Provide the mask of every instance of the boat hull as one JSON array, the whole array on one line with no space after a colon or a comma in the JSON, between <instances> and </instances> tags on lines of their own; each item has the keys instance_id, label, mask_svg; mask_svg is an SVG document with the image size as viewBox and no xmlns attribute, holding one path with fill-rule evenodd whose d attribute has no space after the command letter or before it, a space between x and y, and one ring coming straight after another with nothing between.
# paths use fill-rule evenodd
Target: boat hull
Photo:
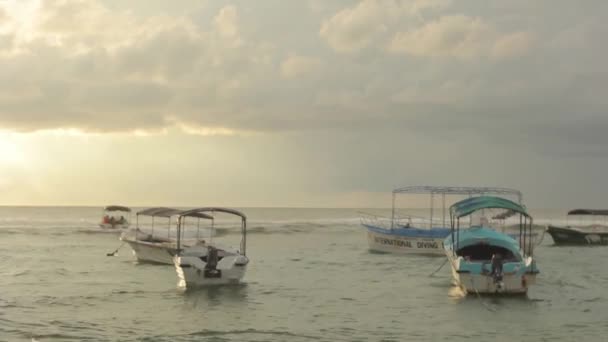
<instances>
[{"instance_id":1,"label":"boat hull","mask_svg":"<svg viewBox=\"0 0 608 342\"><path fill-rule=\"evenodd\" d=\"M536 277L539 272L534 259L530 256L526 256L520 248L518 242L510 236L488 227L472 227L448 237L444 240L445 254L450 264L454 281L465 293L490 294L502 294L506 295L527 293L529 286L536 283Z\"/></svg>"},{"instance_id":2,"label":"boat hull","mask_svg":"<svg viewBox=\"0 0 608 342\"><path fill-rule=\"evenodd\" d=\"M410 254L416 254L436 256L441 256L445 255L443 241L450 234L450 230L446 228L433 228L433 230L412 228L406 229L402 228L393 230L381 228L369 225L363 225L367 230L368 245L371 251L383 253ZM545 227L541 226L532 232L532 242L530 246L527 242L524 250L528 254L532 254L534 247L541 243L544 237ZM495 228L495 230L510 236L516 240L519 240L519 228L510 227ZM410 229L414 235L407 235Z\"/></svg>"},{"instance_id":3,"label":"boat hull","mask_svg":"<svg viewBox=\"0 0 608 342\"><path fill-rule=\"evenodd\" d=\"M112 231L119 231L130 228L129 227L129 224L112 224L114 225L107 223L101 223L100 222L99 227L105 230Z\"/></svg>"},{"instance_id":4,"label":"boat hull","mask_svg":"<svg viewBox=\"0 0 608 342\"><path fill-rule=\"evenodd\" d=\"M500 286L495 282L493 277L489 273L489 271L482 273L476 273L464 271L460 265L461 258L454 259L452 255L447 255L451 266L453 279L455 283L464 293L500 295L511 295L526 294L529 286L536 283L536 279L537 271L527 272L506 272L503 277ZM524 265L520 266L525 269Z\"/></svg>"},{"instance_id":5,"label":"boat hull","mask_svg":"<svg viewBox=\"0 0 608 342\"><path fill-rule=\"evenodd\" d=\"M552 226L550 225L547 230L556 245L608 245L608 232L600 231L596 232L588 231L588 232L569 227L564 227Z\"/></svg>"},{"instance_id":6,"label":"boat hull","mask_svg":"<svg viewBox=\"0 0 608 342\"><path fill-rule=\"evenodd\" d=\"M147 263L152 263L170 265L174 264L173 258L176 254L175 244L169 243L154 243L136 240L124 239L122 240L127 242L132 249L134 255L137 259L138 262Z\"/></svg>"},{"instance_id":7,"label":"boat hull","mask_svg":"<svg viewBox=\"0 0 608 342\"><path fill-rule=\"evenodd\" d=\"M246 256L242 255L237 251L225 249L221 249L214 245L198 245L184 249L181 253L173 259L180 287L193 288L204 286L239 284L246 273L249 260ZM214 266L206 264L212 250L216 251Z\"/></svg>"},{"instance_id":8,"label":"boat hull","mask_svg":"<svg viewBox=\"0 0 608 342\"><path fill-rule=\"evenodd\" d=\"M205 262L200 257L194 256L177 256L173 259L175 265L180 287L193 288L209 286L239 284L244 278L249 260L245 256L239 255L225 256L220 260L214 270L207 270Z\"/></svg>"},{"instance_id":9,"label":"boat hull","mask_svg":"<svg viewBox=\"0 0 608 342\"><path fill-rule=\"evenodd\" d=\"M368 228L367 233L369 249L374 252L404 254L416 254L436 256L440 256L444 255L443 248L443 241L445 237L417 237L392 234L387 230L384 232Z\"/></svg>"}]
</instances>

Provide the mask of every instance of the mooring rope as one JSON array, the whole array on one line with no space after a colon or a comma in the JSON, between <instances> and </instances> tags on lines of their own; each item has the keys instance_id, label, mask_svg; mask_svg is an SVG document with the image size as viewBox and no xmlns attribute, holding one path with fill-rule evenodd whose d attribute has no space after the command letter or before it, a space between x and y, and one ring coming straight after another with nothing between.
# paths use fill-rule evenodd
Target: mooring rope
<instances>
[{"instance_id":1,"label":"mooring rope","mask_svg":"<svg viewBox=\"0 0 608 342\"><path fill-rule=\"evenodd\" d=\"M496 312L496 309L492 307L485 302L481 296L479 292L474 285L473 279L471 277L471 286L474 290L477 295L477 297L485 308L489 310L489 311Z\"/></svg>"},{"instance_id":2,"label":"mooring rope","mask_svg":"<svg viewBox=\"0 0 608 342\"><path fill-rule=\"evenodd\" d=\"M107 253L106 256L115 256L119 249L120 249L127 243L123 241L121 245L113 252L111 253Z\"/></svg>"},{"instance_id":3,"label":"mooring rope","mask_svg":"<svg viewBox=\"0 0 608 342\"><path fill-rule=\"evenodd\" d=\"M430 274L429 277L433 277L438 271L442 269L445 264L450 260L446 257L445 261L440 265L440 267Z\"/></svg>"}]
</instances>

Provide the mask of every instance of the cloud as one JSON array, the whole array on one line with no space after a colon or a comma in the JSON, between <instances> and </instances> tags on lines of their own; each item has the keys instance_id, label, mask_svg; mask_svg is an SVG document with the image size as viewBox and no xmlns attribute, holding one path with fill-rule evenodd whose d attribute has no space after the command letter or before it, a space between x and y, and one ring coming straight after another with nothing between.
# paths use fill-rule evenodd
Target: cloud
<instances>
[{"instance_id":1,"label":"cloud","mask_svg":"<svg viewBox=\"0 0 608 342\"><path fill-rule=\"evenodd\" d=\"M421 27L404 32L400 32L396 33L389 45L389 51L397 53L404 53L419 57L430 56L446 56L462 58L470 58L479 55L491 34L491 27L480 18L461 15L451 15L442 17L437 20L429 22Z\"/></svg>"},{"instance_id":2,"label":"cloud","mask_svg":"<svg viewBox=\"0 0 608 342\"><path fill-rule=\"evenodd\" d=\"M7 22L8 22L10 18L5 9L1 6L0 7L0 26L1 26Z\"/></svg>"},{"instance_id":3,"label":"cloud","mask_svg":"<svg viewBox=\"0 0 608 342\"><path fill-rule=\"evenodd\" d=\"M281 65L281 75L285 78L293 78L307 74L316 70L321 66L322 62L318 58L303 56L295 55L291 55L284 60Z\"/></svg>"},{"instance_id":4,"label":"cloud","mask_svg":"<svg viewBox=\"0 0 608 342\"><path fill-rule=\"evenodd\" d=\"M235 47L241 44L241 40L239 32L239 19L237 10L235 6L230 5L221 9L220 11L214 19L214 23L216 28L219 35L232 43L234 47Z\"/></svg>"},{"instance_id":5,"label":"cloud","mask_svg":"<svg viewBox=\"0 0 608 342\"><path fill-rule=\"evenodd\" d=\"M519 57L527 53L531 47L534 41L534 37L531 33L522 31L505 35L499 39L495 42L491 53L494 57L501 58Z\"/></svg>"},{"instance_id":6,"label":"cloud","mask_svg":"<svg viewBox=\"0 0 608 342\"><path fill-rule=\"evenodd\" d=\"M338 12L330 18L324 21L319 32L321 37L336 51L348 53L357 51L365 48L384 33L388 32L390 26L395 24L398 20L404 16L419 16L423 10L431 8L435 9L445 7L451 2L439 0L423 0L405 1L391 0L387 1L369 0L362 0L352 7L346 8Z\"/></svg>"},{"instance_id":7,"label":"cloud","mask_svg":"<svg viewBox=\"0 0 608 342\"><path fill-rule=\"evenodd\" d=\"M391 13L389 7L395 4L391 1L383 2L371 0L367 0L359 2L355 7L345 9L337 13L332 17L323 23L319 32L322 38L326 40L331 47L337 51L342 52L351 52L359 50L366 47L372 40L377 35L387 30L385 22Z\"/></svg>"},{"instance_id":8,"label":"cloud","mask_svg":"<svg viewBox=\"0 0 608 342\"><path fill-rule=\"evenodd\" d=\"M269 71L271 58L269 44L248 40L240 34L238 10L233 6L222 7L213 17L208 29L203 29L189 18L161 16L138 18L127 12L112 12L98 1L68 0L44 2L37 12L36 30L30 39L18 41L19 53L0 56L4 71L0 76L0 81L11 86L0 90L0 126L25 131L58 128L79 128L96 132L108 131L159 130L169 122L168 118L176 116L190 121L194 119L203 127L209 121L201 113L213 111L221 102L234 98L257 77ZM7 36L6 41L5 46L10 46L13 36Z\"/></svg>"}]
</instances>

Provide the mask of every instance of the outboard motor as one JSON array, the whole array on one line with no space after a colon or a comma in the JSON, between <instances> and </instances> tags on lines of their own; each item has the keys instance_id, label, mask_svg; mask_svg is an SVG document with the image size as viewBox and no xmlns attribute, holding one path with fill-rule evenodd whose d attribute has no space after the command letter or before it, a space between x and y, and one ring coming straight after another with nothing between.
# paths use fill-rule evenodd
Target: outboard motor
<instances>
[{"instance_id":1,"label":"outboard motor","mask_svg":"<svg viewBox=\"0 0 608 342\"><path fill-rule=\"evenodd\" d=\"M493 255L491 262L491 273L497 292L501 292L504 288L503 275L504 275L503 270L503 261L502 256L498 253Z\"/></svg>"},{"instance_id":2,"label":"outboard motor","mask_svg":"<svg viewBox=\"0 0 608 342\"><path fill-rule=\"evenodd\" d=\"M218 250L212 246L208 246L207 261L204 272L204 278L221 278L221 270L217 270L218 258Z\"/></svg>"}]
</instances>

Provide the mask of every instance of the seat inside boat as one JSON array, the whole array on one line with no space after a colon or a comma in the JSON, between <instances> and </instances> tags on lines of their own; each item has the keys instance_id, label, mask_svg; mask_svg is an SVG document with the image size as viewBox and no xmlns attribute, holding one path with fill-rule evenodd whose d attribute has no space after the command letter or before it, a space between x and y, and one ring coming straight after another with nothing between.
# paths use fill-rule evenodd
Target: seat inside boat
<instances>
[{"instance_id":1,"label":"seat inside boat","mask_svg":"<svg viewBox=\"0 0 608 342\"><path fill-rule=\"evenodd\" d=\"M466 259L466 260L475 262L478 261L491 261L493 255L500 254L505 262L519 261L519 258L511 250L498 246L486 244L475 244L468 246L464 247L458 250L456 254Z\"/></svg>"}]
</instances>

